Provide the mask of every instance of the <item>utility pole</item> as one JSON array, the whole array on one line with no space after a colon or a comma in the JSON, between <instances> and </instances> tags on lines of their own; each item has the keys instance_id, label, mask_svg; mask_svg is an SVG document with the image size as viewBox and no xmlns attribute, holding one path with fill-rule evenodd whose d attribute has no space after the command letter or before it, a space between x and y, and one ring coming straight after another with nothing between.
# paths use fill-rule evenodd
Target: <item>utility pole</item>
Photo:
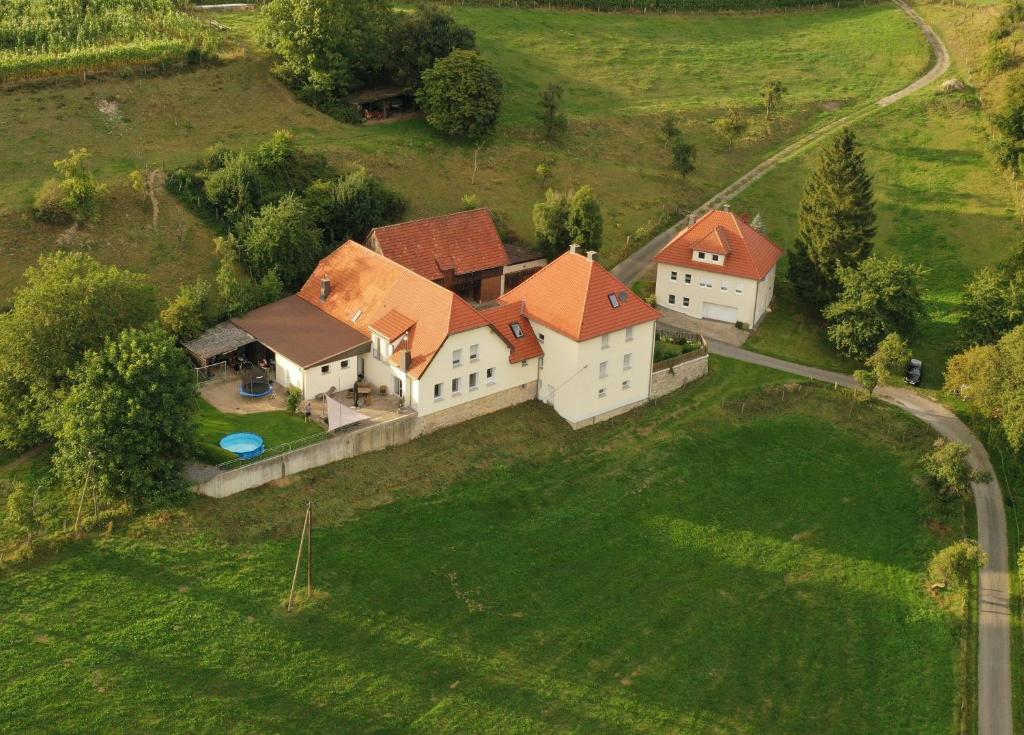
<instances>
[{"instance_id":1,"label":"utility pole","mask_svg":"<svg viewBox=\"0 0 1024 735\"><path fill-rule=\"evenodd\" d=\"M312 515L312 501L310 500L307 505L297 556L292 582L286 609L290 612L293 606L296 587L302 559L303 548L305 545L307 558L307 600L312 597L312 542L311 537Z\"/></svg>"}]
</instances>

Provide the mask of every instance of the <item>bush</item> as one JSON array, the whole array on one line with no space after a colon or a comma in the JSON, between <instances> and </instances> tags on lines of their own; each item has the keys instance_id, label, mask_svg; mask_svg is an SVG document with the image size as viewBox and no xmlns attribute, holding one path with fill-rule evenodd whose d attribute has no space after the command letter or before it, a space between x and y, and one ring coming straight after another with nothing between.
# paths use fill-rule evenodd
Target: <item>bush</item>
<instances>
[{"instance_id":1,"label":"bush","mask_svg":"<svg viewBox=\"0 0 1024 735\"><path fill-rule=\"evenodd\" d=\"M436 63L422 75L422 87L416 92L416 100L425 113L428 124L438 130L451 136L477 140L493 132L497 123L503 96L503 83L496 70L475 51L457 50Z\"/></svg>"},{"instance_id":2,"label":"bush","mask_svg":"<svg viewBox=\"0 0 1024 735\"><path fill-rule=\"evenodd\" d=\"M992 75L997 74L1010 68L1016 64L1016 57L1012 50L1004 45L993 45L986 54L984 62L984 67L987 73Z\"/></svg>"},{"instance_id":3,"label":"bush","mask_svg":"<svg viewBox=\"0 0 1024 735\"><path fill-rule=\"evenodd\" d=\"M36 194L32 206L33 215L39 221L50 224L69 224L73 219L73 215L64 202L64 194L59 181L55 179L48 179Z\"/></svg>"},{"instance_id":4,"label":"bush","mask_svg":"<svg viewBox=\"0 0 1024 735\"><path fill-rule=\"evenodd\" d=\"M987 555L975 540L964 539L936 552L928 566L928 577L929 583L943 585L950 591L966 589L970 587L974 571L984 566L987 562Z\"/></svg>"},{"instance_id":5,"label":"bush","mask_svg":"<svg viewBox=\"0 0 1024 735\"><path fill-rule=\"evenodd\" d=\"M296 414L302 401L302 390L294 386L288 387L287 396L287 408L290 413Z\"/></svg>"}]
</instances>

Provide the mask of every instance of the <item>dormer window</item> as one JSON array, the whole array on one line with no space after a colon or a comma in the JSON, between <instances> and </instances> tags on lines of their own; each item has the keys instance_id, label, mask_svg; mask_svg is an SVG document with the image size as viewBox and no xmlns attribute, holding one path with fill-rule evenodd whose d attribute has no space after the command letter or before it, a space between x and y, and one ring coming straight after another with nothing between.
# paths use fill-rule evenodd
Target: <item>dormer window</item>
<instances>
[{"instance_id":1,"label":"dormer window","mask_svg":"<svg viewBox=\"0 0 1024 735\"><path fill-rule=\"evenodd\" d=\"M717 262L720 260L720 256L717 254L712 254L712 261Z\"/></svg>"},{"instance_id":2,"label":"dormer window","mask_svg":"<svg viewBox=\"0 0 1024 735\"><path fill-rule=\"evenodd\" d=\"M697 255L698 259L702 260L706 259L706 254L702 251L698 251Z\"/></svg>"},{"instance_id":3,"label":"dormer window","mask_svg":"<svg viewBox=\"0 0 1024 735\"><path fill-rule=\"evenodd\" d=\"M510 325L511 330L515 338L519 339L523 338L524 334L523 330L519 322L512 322Z\"/></svg>"}]
</instances>

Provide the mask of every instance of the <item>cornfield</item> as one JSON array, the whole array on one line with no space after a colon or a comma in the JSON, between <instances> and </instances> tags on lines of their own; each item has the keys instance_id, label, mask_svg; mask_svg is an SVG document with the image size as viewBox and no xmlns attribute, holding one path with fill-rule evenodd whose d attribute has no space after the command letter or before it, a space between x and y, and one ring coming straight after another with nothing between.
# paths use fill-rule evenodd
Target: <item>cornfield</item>
<instances>
[{"instance_id":1,"label":"cornfield","mask_svg":"<svg viewBox=\"0 0 1024 735\"><path fill-rule=\"evenodd\" d=\"M654 12L670 13L677 12L705 12L722 11L763 12L800 8L827 6L842 6L870 4L873 0L441 0L450 5L472 5L497 7L593 10L601 11Z\"/></svg>"},{"instance_id":2,"label":"cornfield","mask_svg":"<svg viewBox=\"0 0 1024 735\"><path fill-rule=\"evenodd\" d=\"M128 66L170 63L189 57L200 57L210 53L218 46L215 34L205 23L182 8L188 7L175 0L0 0L0 81Z\"/></svg>"}]
</instances>

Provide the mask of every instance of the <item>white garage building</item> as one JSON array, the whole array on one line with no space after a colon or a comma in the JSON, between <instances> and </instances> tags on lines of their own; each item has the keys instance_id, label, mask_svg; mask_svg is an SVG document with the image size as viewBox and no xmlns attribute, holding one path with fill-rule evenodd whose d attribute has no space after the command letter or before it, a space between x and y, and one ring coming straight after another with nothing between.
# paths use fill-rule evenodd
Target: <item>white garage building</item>
<instances>
[{"instance_id":1,"label":"white garage building","mask_svg":"<svg viewBox=\"0 0 1024 735\"><path fill-rule=\"evenodd\" d=\"M776 266L784 251L738 216L729 211L713 210L684 230L665 246L654 258L657 264L656 303L661 308L675 311L695 318L742 324L748 327L755 327L766 313L773 296Z\"/></svg>"}]
</instances>

